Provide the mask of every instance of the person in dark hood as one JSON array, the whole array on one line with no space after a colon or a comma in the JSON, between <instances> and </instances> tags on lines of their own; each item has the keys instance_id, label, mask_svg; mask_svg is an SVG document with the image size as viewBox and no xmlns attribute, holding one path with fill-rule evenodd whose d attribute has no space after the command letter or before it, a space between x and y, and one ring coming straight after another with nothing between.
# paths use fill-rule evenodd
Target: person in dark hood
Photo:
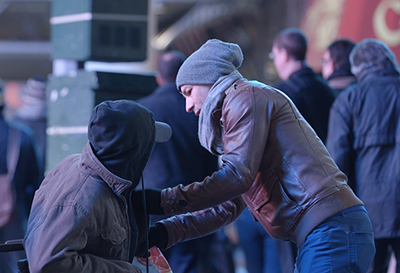
<instances>
[{"instance_id":1,"label":"person in dark hood","mask_svg":"<svg viewBox=\"0 0 400 273\"><path fill-rule=\"evenodd\" d=\"M138 244L139 230L132 203L133 190L139 183L141 175L149 157L155 141L164 142L171 136L171 129L167 124L155 122L151 111L133 101L120 100L116 101L105 101L95 107L90 118L88 129L88 141L81 154L70 155L61 162L48 174L35 194L28 223L28 228L24 241L30 272L142 272L132 262Z\"/></svg>"}]
</instances>

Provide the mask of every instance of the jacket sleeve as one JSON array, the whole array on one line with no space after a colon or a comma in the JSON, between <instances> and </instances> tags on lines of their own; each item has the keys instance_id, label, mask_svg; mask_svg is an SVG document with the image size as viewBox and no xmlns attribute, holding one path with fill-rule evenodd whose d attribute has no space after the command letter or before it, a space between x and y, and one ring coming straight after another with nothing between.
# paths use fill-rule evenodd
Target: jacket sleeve
<instances>
[{"instance_id":1,"label":"jacket sleeve","mask_svg":"<svg viewBox=\"0 0 400 273\"><path fill-rule=\"evenodd\" d=\"M180 242L205 236L231 223L236 220L246 207L245 203L241 197L238 197L232 200L227 201L215 207L206 209L199 211L173 216L167 219L160 221L167 229L168 233L168 241L166 249Z\"/></svg>"},{"instance_id":2,"label":"jacket sleeve","mask_svg":"<svg viewBox=\"0 0 400 273\"><path fill-rule=\"evenodd\" d=\"M353 171L354 169L355 152L353 148L353 141L354 141L351 106L348 104L350 90L346 90L345 93L341 93L332 105L330 111L328 129L328 133L326 145L329 152L341 171L343 171L348 177L350 186L355 190Z\"/></svg>"},{"instance_id":3,"label":"jacket sleeve","mask_svg":"<svg viewBox=\"0 0 400 273\"><path fill-rule=\"evenodd\" d=\"M29 265L29 269L31 273L40 272L67 272L71 273L76 272L130 272L139 273L142 271L129 262L118 260L110 260L91 254L87 254L82 251L88 243L88 238L93 229L91 223L95 222L86 216L84 211L76 205L74 206L54 206L49 212L47 217L43 217L40 212L33 207L31 214L26 237L24 241L24 245L26 252ZM90 252L95 253L100 250L94 249ZM41 221L40 217L47 219Z\"/></svg>"},{"instance_id":4,"label":"jacket sleeve","mask_svg":"<svg viewBox=\"0 0 400 273\"><path fill-rule=\"evenodd\" d=\"M269 125L270 123L268 111L270 110L269 103L265 96L261 99L256 95L261 96L262 92L254 92L252 85L248 84L245 86L239 86L238 89L232 89L230 94L224 100L222 111L220 115L223 128L223 147L224 153L222 157L222 164L221 168L210 176L206 177L202 182L194 182L186 186L180 185L170 188L164 189L161 194L161 205L166 215L171 215L195 211L215 206L224 202L232 199L246 192L251 186L255 180L264 151L269 131Z\"/></svg>"}]
</instances>

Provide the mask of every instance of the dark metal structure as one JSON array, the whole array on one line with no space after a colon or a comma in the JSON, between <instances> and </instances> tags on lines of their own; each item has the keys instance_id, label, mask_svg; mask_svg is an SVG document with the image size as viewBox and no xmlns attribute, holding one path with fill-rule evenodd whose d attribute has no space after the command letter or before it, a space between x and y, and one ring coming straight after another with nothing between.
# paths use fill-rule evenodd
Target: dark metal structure
<instances>
[{"instance_id":1,"label":"dark metal structure","mask_svg":"<svg viewBox=\"0 0 400 273\"><path fill-rule=\"evenodd\" d=\"M271 38L281 29L288 26L298 26L307 0L178 0L149 0L149 18L154 18L154 34L148 42L148 46L155 50L178 49L189 55L209 38L218 38L240 44L244 51L246 59L241 70L248 77L270 82L277 77L267 57L271 47ZM52 52L50 20L52 9L52 0L5 0L0 2L0 77L4 80L24 80L35 74L46 75L52 73Z\"/></svg>"}]
</instances>

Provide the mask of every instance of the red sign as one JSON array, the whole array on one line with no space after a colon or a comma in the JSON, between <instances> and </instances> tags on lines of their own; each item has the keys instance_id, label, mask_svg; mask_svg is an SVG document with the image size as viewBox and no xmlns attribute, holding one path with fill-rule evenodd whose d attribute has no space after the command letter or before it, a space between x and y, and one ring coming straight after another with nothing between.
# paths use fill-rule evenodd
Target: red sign
<instances>
[{"instance_id":1,"label":"red sign","mask_svg":"<svg viewBox=\"0 0 400 273\"><path fill-rule=\"evenodd\" d=\"M307 59L312 67L317 71L320 71L320 59L324 51L331 42L338 38L347 38L357 42L366 38L373 38L378 39L387 44L396 55L399 63L400 57L400 0L309 0L300 28L304 31L309 41L309 45Z\"/></svg>"}]
</instances>

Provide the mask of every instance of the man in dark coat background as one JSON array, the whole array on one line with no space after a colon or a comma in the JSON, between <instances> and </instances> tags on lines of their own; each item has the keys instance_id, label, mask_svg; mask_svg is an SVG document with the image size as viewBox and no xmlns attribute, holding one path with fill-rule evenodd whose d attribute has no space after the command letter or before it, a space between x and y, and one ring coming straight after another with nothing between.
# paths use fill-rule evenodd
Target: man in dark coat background
<instances>
[{"instance_id":1,"label":"man in dark coat background","mask_svg":"<svg viewBox=\"0 0 400 273\"><path fill-rule=\"evenodd\" d=\"M397 268L396 272L400 272L400 216L399 212L400 202L400 97L400 75L396 57L386 44L378 40L372 39L365 39L356 45L349 56L353 73L357 78L358 83L341 92L333 104L330 112L327 148L340 169L349 177L349 184L364 203L371 219L375 239L376 253L369 272L387 272L390 253L394 251L397 261Z\"/></svg>"},{"instance_id":2,"label":"man in dark coat background","mask_svg":"<svg viewBox=\"0 0 400 273\"><path fill-rule=\"evenodd\" d=\"M335 98L335 93L320 76L315 73L306 63L307 40L303 32L296 28L288 28L283 30L274 38L271 57L272 57L279 76L283 81L274 86L288 95L303 116L316 132L323 142L325 142L327 133L327 127L330 107Z\"/></svg>"},{"instance_id":3,"label":"man in dark coat background","mask_svg":"<svg viewBox=\"0 0 400 273\"><path fill-rule=\"evenodd\" d=\"M307 38L300 29L291 27L283 30L274 38L272 50L270 56L273 61L279 76L283 81L278 83L274 87L282 91L289 96L305 119L316 132L320 139L325 142L327 134L329 111L331 105L335 98L335 94L323 79L312 70L308 65L306 61L307 45ZM297 254L297 247L292 243L292 255L288 254L287 247L283 242L278 241L277 243L281 253L280 257L289 257L295 261ZM282 265L291 265L294 263L282 261Z\"/></svg>"},{"instance_id":4,"label":"man in dark coat background","mask_svg":"<svg viewBox=\"0 0 400 273\"><path fill-rule=\"evenodd\" d=\"M1 183L0 192L0 219L2 223L0 225L0 243L10 240L21 239L25 236L26 224L35 190L38 188L43 176L43 168L37 151L38 149L32 130L28 127L21 124L16 124L12 122L6 121L2 111L6 108L3 84L0 83L0 180L7 183L11 180L10 184L5 184ZM0 253L0 272L5 273L10 273L17 272L17 261L26 257L23 251ZM11 185L11 192L14 200L12 209L8 210L5 196L9 196L6 185ZM9 213L11 216L8 221L4 220Z\"/></svg>"}]
</instances>

